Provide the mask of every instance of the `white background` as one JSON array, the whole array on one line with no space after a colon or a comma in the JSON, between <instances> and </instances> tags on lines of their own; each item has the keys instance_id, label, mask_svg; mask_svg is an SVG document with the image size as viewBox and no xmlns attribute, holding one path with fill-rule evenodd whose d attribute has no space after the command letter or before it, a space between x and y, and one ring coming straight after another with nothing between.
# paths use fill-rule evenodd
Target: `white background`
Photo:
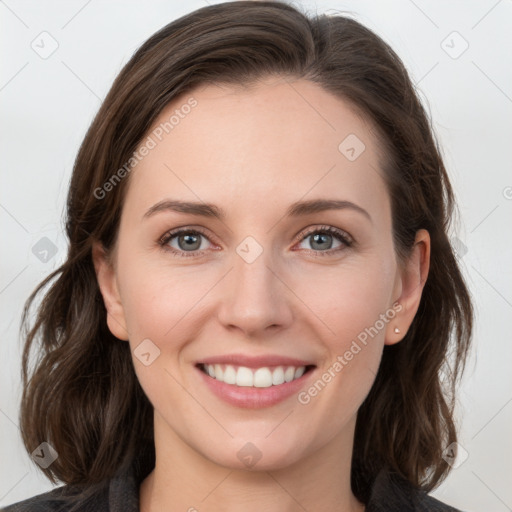
<instances>
[{"instance_id":1,"label":"white background","mask_svg":"<svg viewBox=\"0 0 512 512\"><path fill-rule=\"evenodd\" d=\"M512 314L512 238L511 234L512 192L511 152L512 138L512 0L453 1L399 0L387 1L335 1L301 2L311 11L346 10L389 42L406 64L432 116L460 205L460 220L456 232L462 265L476 302L477 314L474 350L460 391L458 414L460 442L469 456L432 495L465 511L512 511L512 343L509 325ZM65 2L0 0L0 36L2 52L0 81L1 153L0 223L2 236L2 254L0 276L0 324L2 355L0 377L0 505L7 505L52 488L24 450L17 425L20 394L20 356L22 347L18 332L23 303L36 285L64 260L67 246L62 223L65 198L73 161L85 132L117 73L141 43L162 26L184 14L208 4L204 1L123 1L74 0ZM44 60L30 46L38 43L44 30L59 43L55 52ZM35 256L31 249L44 236L57 247L57 253L45 263Z\"/></svg>"}]
</instances>

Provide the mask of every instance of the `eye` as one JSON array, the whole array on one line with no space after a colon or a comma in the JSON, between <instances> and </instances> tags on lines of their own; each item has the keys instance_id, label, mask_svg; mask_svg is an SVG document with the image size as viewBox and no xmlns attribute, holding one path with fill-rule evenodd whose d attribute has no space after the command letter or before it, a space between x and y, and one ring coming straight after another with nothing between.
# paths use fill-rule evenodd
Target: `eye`
<instances>
[{"instance_id":1,"label":"eye","mask_svg":"<svg viewBox=\"0 0 512 512\"><path fill-rule=\"evenodd\" d=\"M166 233L160 238L159 243L164 249L180 257L191 257L201 255L206 251L202 239L209 240L205 233L198 229L184 228L177 228ZM348 234L341 230L330 226L313 227L304 234L300 240L301 243L309 239L312 249L308 249L316 256L325 256L342 251L353 244L353 240ZM338 247L332 248L334 238L339 243Z\"/></svg>"},{"instance_id":2,"label":"eye","mask_svg":"<svg viewBox=\"0 0 512 512\"><path fill-rule=\"evenodd\" d=\"M202 238L208 239L204 233L196 229L185 229L176 229L166 233L159 241L159 244L165 249L181 257L188 257L200 255L204 252L204 248L201 250L202 242ZM170 244L174 241L174 246Z\"/></svg>"},{"instance_id":3,"label":"eye","mask_svg":"<svg viewBox=\"0 0 512 512\"><path fill-rule=\"evenodd\" d=\"M331 255L345 249L353 244L353 240L348 234L341 230L330 226L314 227L301 238L301 242L308 240L310 240L311 251L317 256L322 256ZM332 249L333 239L337 240L339 243L338 247Z\"/></svg>"}]
</instances>

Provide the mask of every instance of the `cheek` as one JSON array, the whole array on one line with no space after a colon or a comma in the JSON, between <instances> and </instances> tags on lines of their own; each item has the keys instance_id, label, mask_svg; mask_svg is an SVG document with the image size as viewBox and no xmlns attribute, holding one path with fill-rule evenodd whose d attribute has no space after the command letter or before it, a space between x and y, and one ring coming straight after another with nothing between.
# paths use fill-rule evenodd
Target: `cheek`
<instances>
[{"instance_id":1,"label":"cheek","mask_svg":"<svg viewBox=\"0 0 512 512\"><path fill-rule=\"evenodd\" d=\"M379 337L384 336L384 330L379 319L388 311L394 283L395 271L394 259L392 255L388 258L384 258L379 254L345 261L329 269L319 268L308 272L308 279L295 278L294 290L308 308L314 313L323 326L322 331L326 333L325 340L329 340L330 349L340 352L362 333L376 324L379 331ZM305 274L301 272L295 272L298 277Z\"/></svg>"},{"instance_id":2,"label":"cheek","mask_svg":"<svg viewBox=\"0 0 512 512\"><path fill-rule=\"evenodd\" d=\"M388 260L379 255L365 257L364 262L355 259L328 272L318 272L311 281L315 283L305 301L321 320L322 332L326 333L322 340L325 349L325 356L315 381L298 395L298 402L310 411L315 410L308 421L319 429L324 418L329 417L329 426L322 426L327 437L335 435L357 411L370 390L380 364L386 328L396 312L390 305L395 275L394 257L391 252Z\"/></svg>"},{"instance_id":3,"label":"cheek","mask_svg":"<svg viewBox=\"0 0 512 512\"><path fill-rule=\"evenodd\" d=\"M140 257L119 257L120 264L118 270L121 286L121 294L125 319L131 337L135 340L141 337L153 337L158 340L168 337L181 327L181 323L193 309L197 308L202 298L215 283L216 276L211 272L199 272L195 266L185 266L181 268L167 266L164 259L141 255Z\"/></svg>"},{"instance_id":4,"label":"cheek","mask_svg":"<svg viewBox=\"0 0 512 512\"><path fill-rule=\"evenodd\" d=\"M161 338L163 333L171 329L180 311L180 295L173 283L167 283L153 274L143 273L134 270L125 278L122 294L123 307L126 321L130 335L130 340L134 342L140 337L157 339Z\"/></svg>"},{"instance_id":5,"label":"cheek","mask_svg":"<svg viewBox=\"0 0 512 512\"><path fill-rule=\"evenodd\" d=\"M179 407L188 407L177 381L182 381L176 361L191 334L190 324L187 332L187 315L195 302L205 293L195 289L192 283L186 286L184 280L174 274L170 279L170 272L163 272L139 261L132 265L126 264L124 268L119 270L122 286L122 299L125 318L129 334L129 340L135 372L144 391L155 408L159 410L171 401Z\"/></svg>"}]
</instances>

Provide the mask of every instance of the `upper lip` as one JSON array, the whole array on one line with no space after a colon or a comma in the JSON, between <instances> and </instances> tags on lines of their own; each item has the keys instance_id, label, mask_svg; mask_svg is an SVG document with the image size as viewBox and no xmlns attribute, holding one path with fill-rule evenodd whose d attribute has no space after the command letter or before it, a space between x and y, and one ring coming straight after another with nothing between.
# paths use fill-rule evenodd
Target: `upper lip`
<instances>
[{"instance_id":1,"label":"upper lip","mask_svg":"<svg viewBox=\"0 0 512 512\"><path fill-rule=\"evenodd\" d=\"M256 368L274 366L291 366L295 367L306 366L312 366L315 364L309 361L284 356L274 355L268 355L252 356L241 354L229 354L210 357L198 361L198 364L212 365L217 364L226 364L251 368Z\"/></svg>"}]
</instances>

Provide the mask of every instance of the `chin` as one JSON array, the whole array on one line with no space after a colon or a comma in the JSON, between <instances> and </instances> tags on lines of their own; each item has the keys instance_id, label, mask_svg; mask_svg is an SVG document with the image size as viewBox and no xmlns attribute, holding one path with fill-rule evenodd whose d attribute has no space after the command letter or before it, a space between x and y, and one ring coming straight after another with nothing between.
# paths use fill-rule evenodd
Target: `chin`
<instances>
[{"instance_id":1,"label":"chin","mask_svg":"<svg viewBox=\"0 0 512 512\"><path fill-rule=\"evenodd\" d=\"M224 445L220 442L213 451L211 446L203 453L210 461L221 466L231 469L254 471L273 471L286 468L297 462L304 454L304 442L299 440L294 441L288 436L284 436L288 442L284 443L282 438L271 440L263 436L259 437L257 436L251 437L247 435L242 438L236 437Z\"/></svg>"}]
</instances>

